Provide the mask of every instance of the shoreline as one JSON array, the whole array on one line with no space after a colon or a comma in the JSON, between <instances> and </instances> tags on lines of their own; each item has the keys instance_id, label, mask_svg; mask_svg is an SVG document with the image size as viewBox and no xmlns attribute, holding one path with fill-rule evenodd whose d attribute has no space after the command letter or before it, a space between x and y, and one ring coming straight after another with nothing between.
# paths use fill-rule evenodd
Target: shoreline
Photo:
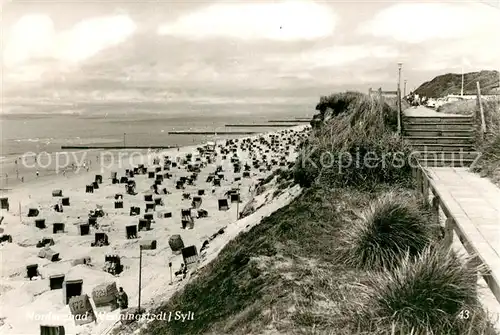
<instances>
[{"instance_id":1,"label":"shoreline","mask_svg":"<svg viewBox=\"0 0 500 335\"><path fill-rule=\"evenodd\" d=\"M48 156L52 163L45 168L46 162L39 162L40 166L38 169L40 177L36 177L37 168L31 166L19 169L19 180L15 173L15 163L16 157L10 156L0 163L0 193L2 197L4 193L12 192L17 188L32 185L32 183L45 182L50 178L54 178L60 180L71 179L80 173L84 174L88 172L80 165L84 161L89 161L89 172L98 172L104 173L110 168L106 167L107 170L100 169L96 169L96 163L102 161L98 157L106 153L108 159L112 157L113 161L120 162L123 164L123 159L131 154L137 154L130 149L117 148L108 150L100 149L88 149L68 151L62 150L48 153ZM263 134L276 133L282 130L277 131L257 132L243 137L239 136L218 138L213 140L220 141L225 141L226 139L247 138L254 138ZM184 146L172 146L163 150L159 149L153 150L156 152L171 151L175 152L176 149L183 150L199 146L207 141ZM60 160L64 159L63 163L59 164L59 168L68 167L65 176L62 171L57 174L56 163L56 157L59 155ZM148 155L148 149L139 149L140 160L148 161L144 158ZM301 130L307 127L307 125L295 125L284 128L285 129ZM80 167L75 171L69 170L71 163L75 163ZM7 171L9 175L8 183L6 183L5 171ZM108 151L113 154L111 156L107 155ZM21 177L24 177L24 182L21 182ZM26 155L26 157L31 157L34 155ZM122 159L118 159L122 153ZM11 166L6 169L5 165ZM129 163L126 167L130 167ZM17 156L22 157L23 155Z\"/></svg>"},{"instance_id":2,"label":"shoreline","mask_svg":"<svg viewBox=\"0 0 500 335\"><path fill-rule=\"evenodd\" d=\"M130 307L137 304L138 245L141 241L153 239L159 241L158 249L144 252L142 286L143 306L147 308L170 296L181 288L191 278L179 281L177 277L172 286L164 285L168 279L168 263L173 262L172 269L177 270L182 262L182 257L171 252L167 242L170 235L181 234L186 246L193 245L197 246L222 229L226 232L211 242L206 260L212 259L211 254L219 251L242 230L260 222L261 214L281 206L283 199L268 203L267 197L258 198L265 205L255 213L237 221L234 203L227 211L220 211L217 207L217 198L227 197L224 192L234 186L233 164L219 154L216 162L210 164L201 171L196 186L187 188L210 190L213 186L205 181L207 174L219 164L223 164L226 179L211 195L207 190L201 207L209 212L208 218L196 218L194 229L181 229L180 224L180 210L190 206L182 197L183 190L175 190L175 181L180 177L190 175L184 168L171 168L172 178L164 180L163 185L172 193L160 196L164 199L165 209L172 212L172 219L161 219L155 218L150 231L141 231L139 239L125 239L125 227L139 218L128 216L128 206L144 206L143 193L149 193L150 178L137 175L137 196L124 195L124 206L122 210L113 207L113 194L123 193L123 184L111 184L109 172L116 170L122 176L124 169L135 166L142 161L152 161L154 157L169 155L174 162L176 156L183 157L188 153L196 154L197 144L176 149L145 153L123 163L119 168L115 164L102 172L103 184L92 194L85 193L85 187L103 167L99 164L92 164L89 170L64 176L53 174L15 186L5 196L9 197L10 211L2 211L4 234L12 235L13 243L2 242L2 291L0 295L0 303L10 308L1 310L4 325L0 325L1 332L6 334L25 333L34 333L39 325L47 323L27 319L27 313L42 314L49 312L60 315L69 314L68 306L61 303L61 290L50 290L47 279L51 274L64 273L67 280L84 279L83 292L91 296L92 289L103 283L114 282L128 293ZM89 236L79 236L78 225L85 221L89 210L95 209L99 204L108 215L99 219L100 229L110 236L110 245L101 248L91 247L90 242L94 239L93 230ZM279 168L276 163L269 172L252 169L251 177L240 179L241 209L253 198L251 190L259 180ZM73 320L60 321L68 334L89 334L106 333L115 323L111 321L75 327ZM54 222L65 222L65 234L52 234L51 230L37 229L26 215L29 208L37 208L41 211L39 217L46 219L49 226ZM62 261L52 262L38 257L39 249L34 246L43 237L53 237L55 245L50 248L59 253ZM104 255L120 255L125 271L116 278L103 270ZM51 198L51 191L62 188L63 196L71 198L71 206L64 208L64 213L56 213L52 207L57 198ZM38 264L42 279L29 281L24 277L27 264ZM89 256L92 260L92 266L71 265L71 261ZM251 164L250 153L238 149L238 154L243 164L247 162ZM269 139L270 134L278 134L284 130L257 134L245 138L254 139L264 136ZM285 154L271 151L267 158L280 157ZM285 128L285 130L299 130L305 126ZM224 145L225 139L218 139L216 143ZM112 311L109 317L113 318L118 311ZM272 189L264 195L272 197ZM22 217L17 211L21 207ZM96 314L101 310L95 308Z\"/></svg>"},{"instance_id":3,"label":"shoreline","mask_svg":"<svg viewBox=\"0 0 500 335\"><path fill-rule=\"evenodd\" d=\"M86 150L82 151L76 151L68 152L62 151L51 153L48 157L47 161L43 162L38 161L38 168L32 160L29 166L23 166L19 169L19 178L11 175L7 181L4 173L0 179L0 187L2 191L11 191L17 188L32 185L32 183L47 181L47 178L53 178L59 180L68 180L77 175L100 171L102 174L104 171L101 165L97 163L103 162L99 159L106 150ZM107 155L108 160L119 162L119 156L123 154L124 150L111 150L112 156ZM75 169L70 168L72 163L75 163ZM140 155L147 155L147 152L141 152ZM39 177L36 176L36 171L39 171ZM11 162L11 167L17 165ZM24 176L24 183L20 180ZM64 162L59 161L64 158ZM84 161L87 164L83 166ZM89 167L87 172L86 166Z\"/></svg>"},{"instance_id":4,"label":"shoreline","mask_svg":"<svg viewBox=\"0 0 500 335\"><path fill-rule=\"evenodd\" d=\"M147 149L123 149L123 146L115 149L77 149L65 150L61 149L48 152L43 151L39 152L27 152L23 154L10 154L5 156L0 163L0 192L8 192L21 185L34 182L43 178L50 177L58 178L56 171L60 170L62 175L62 169L56 169L56 162L59 162L59 167L69 167L73 163L80 167L85 159L90 162L89 172L99 159L95 157L104 152L109 152L113 154L115 161L121 152L128 153L134 150L139 151L139 155L147 155ZM216 140L212 138L202 139L193 139L193 142L187 145L181 146L171 146L165 150L170 150L187 147L195 147L205 142ZM221 136L216 141L224 141L227 139L246 138L274 132L275 131L264 131L245 136L240 135L228 136ZM27 160L27 166L16 165L15 161L21 161L21 159ZM33 156L40 157L37 162L38 166L34 167ZM71 169L67 169L67 176L72 175ZM39 172L39 178L35 177L37 169ZM20 179L24 177L24 184ZM158 151L163 149L154 149ZM109 160L109 155L106 156Z\"/></svg>"}]
</instances>

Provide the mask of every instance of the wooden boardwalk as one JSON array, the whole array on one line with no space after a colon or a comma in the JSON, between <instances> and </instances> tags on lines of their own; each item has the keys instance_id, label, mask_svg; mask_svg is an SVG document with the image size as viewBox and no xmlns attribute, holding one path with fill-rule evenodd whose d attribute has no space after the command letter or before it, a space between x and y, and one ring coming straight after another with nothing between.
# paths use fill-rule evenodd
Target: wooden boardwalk
<instances>
[{"instance_id":1,"label":"wooden boardwalk","mask_svg":"<svg viewBox=\"0 0 500 335\"><path fill-rule=\"evenodd\" d=\"M467 168L437 167L425 167L429 182L429 190L437 197L446 216L453 219L452 228L459 237L462 243L469 254L477 256L477 261L487 266L489 273L483 273L486 282L499 303L500 301L500 189L490 181L474 173L469 172Z\"/></svg>"},{"instance_id":2,"label":"wooden boardwalk","mask_svg":"<svg viewBox=\"0 0 500 335\"><path fill-rule=\"evenodd\" d=\"M432 206L435 212L440 218L440 222L445 228L445 243L459 254L467 253L470 257L469 264L473 266L482 265L478 278L478 295L484 307L489 311L493 323L500 330L500 189L488 179L471 172L467 167L453 167L453 164L447 164L443 167L437 167L438 164L427 164L428 162L418 158L419 163L414 170L418 190L423 193L426 198L432 197ZM429 125L440 125L437 129L451 129L458 132L465 128L465 121L460 120L469 116L440 113L428 108L420 106L406 109L403 114L407 124L403 125L411 130L415 123L419 125L413 133L424 133ZM439 139L446 139L446 135L437 131ZM443 146L440 151L452 150ZM414 149L418 151L417 146L413 145Z\"/></svg>"}]
</instances>

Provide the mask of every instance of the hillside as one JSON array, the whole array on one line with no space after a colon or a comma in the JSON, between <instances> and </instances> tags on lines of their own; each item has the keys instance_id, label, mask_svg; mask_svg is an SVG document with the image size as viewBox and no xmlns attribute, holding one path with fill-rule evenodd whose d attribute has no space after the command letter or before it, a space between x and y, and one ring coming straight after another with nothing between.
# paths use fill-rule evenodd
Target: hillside
<instances>
[{"instance_id":1,"label":"hillside","mask_svg":"<svg viewBox=\"0 0 500 335\"><path fill-rule=\"evenodd\" d=\"M204 334L230 335L281 334L293 335L312 334L363 335L443 334L496 335L478 301L474 282L477 270L469 268L462 260L440 246L441 235L429 203L415 191L409 159L411 152L405 141L394 135L396 111L382 101L355 92L345 92L321 98L309 137L303 144L293 167L279 170L262 182L259 190L277 195L291 193L298 195L291 201L236 237L224 247L212 261L197 271L190 282L151 313L157 315L174 311L189 311L197 315L190 322L157 320L120 326L114 334ZM459 319L458 314L465 309L472 311L474 318L470 320ZM346 164L346 154L356 155L356 164ZM328 155L332 158L327 162L323 159Z\"/></svg>"},{"instance_id":2,"label":"hillside","mask_svg":"<svg viewBox=\"0 0 500 335\"><path fill-rule=\"evenodd\" d=\"M430 81L424 83L418 87L415 91L418 95L434 98L445 96L449 94L460 94L461 88L461 74L448 73L448 74L441 75L436 77ZM494 71L488 71L472 72L464 74L464 94L476 94L476 82L479 80L483 94L498 92L499 73L495 69Z\"/></svg>"}]
</instances>

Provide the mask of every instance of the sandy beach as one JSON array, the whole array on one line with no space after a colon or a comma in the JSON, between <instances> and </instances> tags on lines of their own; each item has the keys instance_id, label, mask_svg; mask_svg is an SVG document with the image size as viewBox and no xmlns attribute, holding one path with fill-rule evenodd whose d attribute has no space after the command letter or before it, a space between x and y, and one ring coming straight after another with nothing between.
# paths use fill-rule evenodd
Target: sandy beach
<instances>
[{"instance_id":1,"label":"sandy beach","mask_svg":"<svg viewBox=\"0 0 500 335\"><path fill-rule=\"evenodd\" d=\"M83 174L87 172L98 173L103 173L113 166L120 166L120 164L127 164L129 155L133 154L137 160L141 155L145 161L148 154L146 150L80 150L78 151L64 151L48 153L47 152L35 153L28 153L21 155L16 158L10 158L2 163L2 175L0 179L0 185L3 190L7 192L13 189L23 188L23 185L28 185L32 188L33 182L37 183L44 180L54 180L57 178L71 178L75 175Z\"/></svg>"},{"instance_id":2,"label":"sandy beach","mask_svg":"<svg viewBox=\"0 0 500 335\"><path fill-rule=\"evenodd\" d=\"M245 139L234 140L235 152L221 153L227 143L224 139L216 142L216 157L209 163L205 155L200 155L196 146L133 155L119 161L113 156L117 153L108 154L108 161L96 157L88 170L37 178L2 191L2 197L8 197L10 210L2 209L3 220L0 226L4 236L10 235L12 242L1 242L2 283L0 289L0 332L4 334L39 334L41 325L64 326L66 334L105 334L119 321L119 309L109 312L109 307L96 307L92 299L93 289L102 284L115 283L117 287L123 287L129 298L129 308L138 305L139 244L156 239L156 249L143 251L142 264L141 307L148 310L181 288L195 273L197 267L207 264L236 235L258 223L262 217L285 205L301 191L297 187L275 195L276 188L270 187L257 196L254 190L260 178L264 178L280 167L294 161L296 156L294 139L306 126L300 126L276 132L247 137L253 148L243 144ZM71 317L70 306L64 303L63 289L51 289L49 276L64 275L64 281L82 280L81 294L88 294L98 320L78 327ZM150 187L154 181L146 174L134 175L136 195L127 194L123 183L112 184L111 172L116 172L118 180L125 175L125 170L134 168L143 163L147 169L160 168L158 174L170 173L172 178L161 181L159 189L167 189L169 194L153 194ZM172 272L179 270L184 260L182 255L172 252L168 242L170 237L177 234L181 235L185 247L195 245L200 257L199 262L189 266L186 278L175 276L171 285L169 262L172 262ZM138 224L139 219L144 217L145 197L152 193L154 198L161 198L161 204L154 209L150 230L138 231L137 238L127 239L126 226ZM181 210L192 208L191 201L200 189L205 191L200 208L208 211L208 216L198 218L193 208L194 225L192 229L181 227ZM59 261L38 257L41 250L36 244L44 238L53 238L54 244L49 248L59 254ZM89 211L95 210L100 205L105 216L97 218L97 227L91 226L88 235L80 236L80 225L88 222ZM193 173L186 170L187 165L197 163L201 168L193 185L185 184L185 189L176 189L176 182L182 177L189 177ZM217 199L228 199L227 192L235 187L240 187L240 205L228 201L229 209L219 211ZM104 271L106 255L119 255L123 271L116 275ZM62 199L51 195L54 190L62 190L62 197L69 198L70 206L63 206L63 212L56 212L53 207ZM224 178L219 186L215 186L206 179L216 171L217 165L222 167ZM247 203L253 200L256 212L237 221L237 206L240 213ZM94 248L95 233L106 233L109 245ZM96 174L102 175L102 182L93 193L86 193L86 186L94 182ZM38 264L39 275L31 280L27 278L27 265ZM233 155L237 156L242 167L240 172L233 172ZM115 194L123 194L123 208L115 208ZM63 232L53 233L53 223L64 223ZM35 226L34 219L45 219L46 228L40 229ZM130 207L140 207L140 215L130 216ZM252 166L247 177L241 177L246 163ZM165 170L166 156L170 161L180 163ZM91 263L75 265L75 261L90 257ZM31 209L38 209L37 217L26 216ZM181 163L188 153L192 155L191 162ZM199 252L204 241L210 241L205 251ZM171 217L159 217L159 212L171 212ZM253 161L260 161L260 168L251 165ZM274 143L272 150L263 143ZM190 199L184 199L184 193L190 194Z\"/></svg>"}]
</instances>

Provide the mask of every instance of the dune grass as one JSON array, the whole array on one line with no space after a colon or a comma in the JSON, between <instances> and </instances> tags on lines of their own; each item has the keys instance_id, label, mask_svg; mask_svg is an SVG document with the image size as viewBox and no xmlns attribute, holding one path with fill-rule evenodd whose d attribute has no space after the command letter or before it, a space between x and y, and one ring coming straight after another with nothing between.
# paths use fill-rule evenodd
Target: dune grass
<instances>
[{"instance_id":1,"label":"dune grass","mask_svg":"<svg viewBox=\"0 0 500 335\"><path fill-rule=\"evenodd\" d=\"M473 171L480 173L483 176L490 178L496 185L500 186L500 99L489 101L483 104L487 133L484 137L478 137L477 151L481 152L481 156L473 168Z\"/></svg>"},{"instance_id":2,"label":"dune grass","mask_svg":"<svg viewBox=\"0 0 500 335\"><path fill-rule=\"evenodd\" d=\"M457 101L449 102L442 105L437 108L437 112L448 114L470 115L474 114L477 107L477 100L459 100Z\"/></svg>"},{"instance_id":3,"label":"dune grass","mask_svg":"<svg viewBox=\"0 0 500 335\"><path fill-rule=\"evenodd\" d=\"M500 187L500 133L496 133L489 136L480 148L481 156L476 164L473 168L473 171L481 174L482 176L490 178L496 185Z\"/></svg>"},{"instance_id":4,"label":"dune grass","mask_svg":"<svg viewBox=\"0 0 500 335\"><path fill-rule=\"evenodd\" d=\"M272 313L267 309L276 309L275 313L285 313L288 298L296 285L290 286L285 274L289 272L292 277L298 276L299 282L305 274L299 274L309 268L309 264L302 264L302 259L311 257L324 265L334 260L334 252L330 247L339 225L337 206L318 199L330 198L333 191L316 189L309 192L272 215L263 219L261 223L248 232L240 235L223 249L217 258L201 271L195 279L187 285L183 292L175 295L160 310L164 311L179 310L193 311L197 316L196 320L186 323L171 323L153 322L144 333L151 334L197 334L214 332L220 334L243 334L245 329L264 329L266 324L272 323Z\"/></svg>"},{"instance_id":5,"label":"dune grass","mask_svg":"<svg viewBox=\"0 0 500 335\"><path fill-rule=\"evenodd\" d=\"M385 334L409 334L408 327L420 330L426 323L435 334L494 334L477 330L491 329L480 307L467 300L474 285L461 271L462 267L447 258L431 261L425 256L404 259L392 273L382 270L373 271L351 268L339 261L336 245L342 243L341 235L351 227L353 220L357 219L356 209L367 207L388 191L370 193L349 189L336 189L314 186L307 190L288 206L263 219L261 223L246 233L241 234L223 249L217 259L198 272L197 277L187 284L183 292L177 293L154 313L180 310L194 312L195 320L188 322L151 322L141 334L262 334L267 332L286 334L329 334L352 335ZM466 306L470 313L477 316L466 324L449 316L446 323L438 327L426 321L427 315L419 314L406 318L406 304L416 309L427 301L419 302L418 298L425 285L442 285L425 293L425 298L434 301L437 309L446 301L458 301L455 306ZM401 312L391 319L387 315L395 311ZM121 333L131 333L133 328L123 328ZM448 277L452 279L448 288L444 291ZM452 289L454 284L467 285L456 289ZM465 299L456 293L465 291ZM431 309L428 313L440 314Z\"/></svg>"},{"instance_id":6,"label":"dune grass","mask_svg":"<svg viewBox=\"0 0 500 335\"><path fill-rule=\"evenodd\" d=\"M488 328L484 313L481 309L476 292L475 283L477 279L477 268L468 267L465 261L460 259L451 252L440 247L428 247L416 257L407 254L399 266L392 271L386 271L374 275L370 285L365 287L365 293L368 298L366 304L372 307L363 311L361 318L372 324L374 319L383 328L394 324L405 330L420 334L459 334L494 333ZM472 322L477 329L472 330Z\"/></svg>"},{"instance_id":7,"label":"dune grass","mask_svg":"<svg viewBox=\"0 0 500 335\"><path fill-rule=\"evenodd\" d=\"M347 92L335 94L329 97L322 102L319 116L316 119L316 125L307 145L303 147L295 165L295 179L302 187L309 187L314 183L328 184L332 187L356 187L362 189L371 189L383 183L389 184L393 183L404 184L410 187L412 183L411 170L408 158L411 152L409 145L394 133L397 127L395 110L382 101L360 93ZM332 109L333 118L327 118L328 107Z\"/></svg>"},{"instance_id":8,"label":"dune grass","mask_svg":"<svg viewBox=\"0 0 500 335\"><path fill-rule=\"evenodd\" d=\"M188 322L174 322L152 321L141 334L299 334L374 335L397 334L489 335L495 333L473 293L476 288L471 271L451 253L440 251L439 233L434 224L438 220L429 210L428 204L413 192L410 170L383 167L368 169L349 167L346 174L303 168L298 158L293 171L295 182L309 184L302 194L287 206L262 219L261 223L227 244L216 259L199 271L182 292L178 292L153 313L181 310L194 312L195 320ZM329 151L353 150L358 145L363 145L362 150L380 152L406 150L405 144L393 136L390 117L381 112L386 106L361 94L342 93L333 99L337 107L336 115L325 122L321 111L309 142ZM286 182L291 173L278 172L274 175ZM456 317L465 308L470 316L466 321ZM121 333L133 333L134 327L121 327Z\"/></svg>"},{"instance_id":9,"label":"dune grass","mask_svg":"<svg viewBox=\"0 0 500 335\"><path fill-rule=\"evenodd\" d=\"M482 176L490 178L494 183L500 186L500 98L490 100L482 100L487 134L483 137L480 132L481 122L478 111L477 100L472 100L458 101L445 104L438 109L439 112L466 115L474 115L476 127L476 148L481 154L481 156L474 166L472 170L481 174Z\"/></svg>"},{"instance_id":10,"label":"dune grass","mask_svg":"<svg viewBox=\"0 0 500 335\"><path fill-rule=\"evenodd\" d=\"M439 229L438 225L432 223L432 215L429 204L425 203L425 200L418 197L413 194L404 194L391 192L374 201L359 214L359 219L354 221L350 228L341 232L342 245L347 247L339 250L340 261L347 266L364 269L373 270L391 269L398 265L402 258L407 254L414 257L418 255L433 242Z\"/></svg>"},{"instance_id":11,"label":"dune grass","mask_svg":"<svg viewBox=\"0 0 500 335\"><path fill-rule=\"evenodd\" d=\"M481 125L481 120L479 116L477 99L472 100L461 100L447 103L439 107L436 111L448 114L471 115L475 118L476 127L479 128ZM482 98L483 108L487 132L492 133L497 133L500 128L500 98L487 100Z\"/></svg>"}]
</instances>

